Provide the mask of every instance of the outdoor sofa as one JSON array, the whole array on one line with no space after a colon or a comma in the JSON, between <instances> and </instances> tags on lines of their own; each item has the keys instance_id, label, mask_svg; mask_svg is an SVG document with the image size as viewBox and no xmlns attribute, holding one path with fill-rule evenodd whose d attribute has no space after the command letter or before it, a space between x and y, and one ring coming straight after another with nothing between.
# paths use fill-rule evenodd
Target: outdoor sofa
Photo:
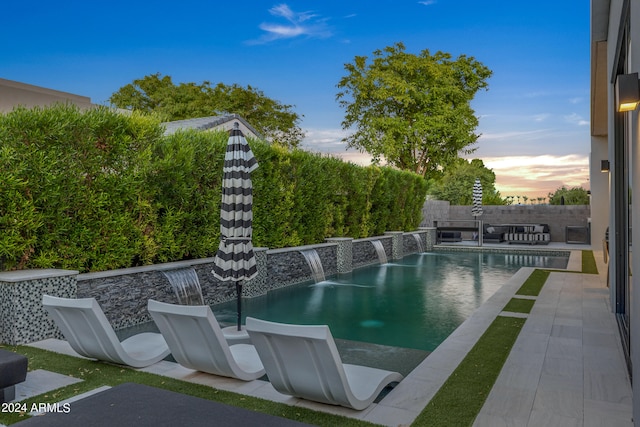
<instances>
[{"instance_id":1,"label":"outdoor sofa","mask_svg":"<svg viewBox=\"0 0 640 427\"><path fill-rule=\"evenodd\" d=\"M504 226L495 225L487 224L483 224L483 242L488 243L501 243L505 241L505 234L508 230L508 228Z\"/></svg>"}]
</instances>

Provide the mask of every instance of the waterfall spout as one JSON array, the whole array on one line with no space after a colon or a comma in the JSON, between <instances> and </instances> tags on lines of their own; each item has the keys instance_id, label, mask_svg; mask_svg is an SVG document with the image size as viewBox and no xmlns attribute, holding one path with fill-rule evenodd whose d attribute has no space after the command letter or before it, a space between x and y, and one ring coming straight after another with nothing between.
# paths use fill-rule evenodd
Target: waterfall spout
<instances>
[{"instance_id":1,"label":"waterfall spout","mask_svg":"<svg viewBox=\"0 0 640 427\"><path fill-rule=\"evenodd\" d=\"M204 301L200 284L196 273L193 268L189 267L190 268L185 268L163 271L164 276L168 279L176 295L179 304L184 305L204 305Z\"/></svg>"},{"instance_id":2,"label":"waterfall spout","mask_svg":"<svg viewBox=\"0 0 640 427\"><path fill-rule=\"evenodd\" d=\"M381 264L385 264L389 261L387 257L386 252L382 243L380 240L372 240L371 242L375 249L378 256L379 261Z\"/></svg>"},{"instance_id":3,"label":"waterfall spout","mask_svg":"<svg viewBox=\"0 0 640 427\"><path fill-rule=\"evenodd\" d=\"M301 250L300 252L304 257L311 270L313 278L316 283L321 282L326 280L325 275L321 261L319 255L315 249L308 249L306 250Z\"/></svg>"},{"instance_id":4,"label":"waterfall spout","mask_svg":"<svg viewBox=\"0 0 640 427\"><path fill-rule=\"evenodd\" d=\"M421 236L417 233L413 233L412 235L416 241L418 250L418 253L422 253L425 252L424 249Z\"/></svg>"}]
</instances>

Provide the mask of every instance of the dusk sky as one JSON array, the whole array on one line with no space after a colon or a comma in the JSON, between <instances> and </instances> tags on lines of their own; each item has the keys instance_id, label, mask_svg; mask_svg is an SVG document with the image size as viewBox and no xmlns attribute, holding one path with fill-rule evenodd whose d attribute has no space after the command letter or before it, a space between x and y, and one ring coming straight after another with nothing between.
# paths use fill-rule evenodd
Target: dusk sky
<instances>
[{"instance_id":1,"label":"dusk sky","mask_svg":"<svg viewBox=\"0 0 640 427\"><path fill-rule=\"evenodd\" d=\"M589 129L589 0L520 2L511 0L470 1L466 0L292 1L282 3L265 1L223 2L193 0L144 2L115 0L107 2L68 1L60 2L22 0L3 5L3 22L0 28L0 77L90 97L94 103L107 105L111 94L135 79L156 73L171 76L174 83L200 82L251 85L284 104L294 105L294 112L304 116L301 125L308 135L302 145L304 149L334 154L359 163L367 163L366 157L354 150L346 151L341 124L344 114L335 99L338 80L346 74L344 64L398 42L404 42L407 52L417 54L424 49L474 57L493 71L488 91L479 91L472 105L480 121L477 151L468 158L479 158L495 172L502 196L544 197L563 185L588 187Z\"/></svg>"}]
</instances>

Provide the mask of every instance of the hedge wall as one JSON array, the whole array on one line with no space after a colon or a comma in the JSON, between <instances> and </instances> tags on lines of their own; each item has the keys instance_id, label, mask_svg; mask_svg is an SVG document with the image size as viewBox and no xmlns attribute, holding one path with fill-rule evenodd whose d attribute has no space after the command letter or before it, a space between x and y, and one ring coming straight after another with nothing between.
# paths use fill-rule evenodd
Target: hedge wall
<instances>
[{"instance_id":1,"label":"hedge wall","mask_svg":"<svg viewBox=\"0 0 640 427\"><path fill-rule=\"evenodd\" d=\"M156 119L136 114L123 115L103 107L82 113L75 107L58 105L50 108L17 109L0 117L0 270L51 267L95 271L215 255L219 239L219 211L223 159L227 137L226 133L182 132L165 138ZM288 151L259 141L249 140L260 167L254 172L254 245L274 248L323 242L326 237L347 236L358 238L381 234L389 230L414 230L420 222L427 184L420 176L387 168L357 166L337 159L301 151Z\"/></svg>"}]
</instances>

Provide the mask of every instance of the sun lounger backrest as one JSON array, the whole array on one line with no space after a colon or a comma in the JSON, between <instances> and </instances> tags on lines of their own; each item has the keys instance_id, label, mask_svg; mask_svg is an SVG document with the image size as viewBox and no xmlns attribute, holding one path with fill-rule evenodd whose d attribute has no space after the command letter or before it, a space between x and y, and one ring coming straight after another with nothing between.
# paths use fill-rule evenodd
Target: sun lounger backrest
<instances>
[{"instance_id":1,"label":"sun lounger backrest","mask_svg":"<svg viewBox=\"0 0 640 427\"><path fill-rule=\"evenodd\" d=\"M43 295L43 305L55 322L73 349L84 357L99 358L116 363L121 363L116 347L121 344L103 312L94 298L74 299L61 298Z\"/></svg>"},{"instance_id":2,"label":"sun lounger backrest","mask_svg":"<svg viewBox=\"0 0 640 427\"><path fill-rule=\"evenodd\" d=\"M334 340L327 325L285 325L247 317L246 325L247 330L264 366L268 377L275 389L283 393L331 404L348 401L346 387L346 376Z\"/></svg>"},{"instance_id":3,"label":"sun lounger backrest","mask_svg":"<svg viewBox=\"0 0 640 427\"><path fill-rule=\"evenodd\" d=\"M148 310L165 339L175 360L182 365L189 368L231 377L238 375L230 368L230 362L233 358L222 332L209 306L192 306L168 304L151 300L148 303Z\"/></svg>"}]
</instances>

